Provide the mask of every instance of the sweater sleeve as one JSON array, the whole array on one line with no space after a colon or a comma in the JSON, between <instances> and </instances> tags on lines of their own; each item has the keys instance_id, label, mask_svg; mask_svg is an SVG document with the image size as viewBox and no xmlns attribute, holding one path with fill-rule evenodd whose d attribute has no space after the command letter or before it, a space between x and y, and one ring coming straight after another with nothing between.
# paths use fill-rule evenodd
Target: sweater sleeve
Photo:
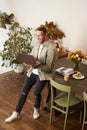
<instances>
[{"instance_id":1,"label":"sweater sleeve","mask_svg":"<svg viewBox=\"0 0 87 130\"><path fill-rule=\"evenodd\" d=\"M51 43L48 47L48 48L46 56L46 64L42 65L40 65L41 72L42 71L44 71L48 73L48 72L52 72L53 68L54 68L54 64L56 59L56 54L57 52L55 46L52 44Z\"/></svg>"}]
</instances>

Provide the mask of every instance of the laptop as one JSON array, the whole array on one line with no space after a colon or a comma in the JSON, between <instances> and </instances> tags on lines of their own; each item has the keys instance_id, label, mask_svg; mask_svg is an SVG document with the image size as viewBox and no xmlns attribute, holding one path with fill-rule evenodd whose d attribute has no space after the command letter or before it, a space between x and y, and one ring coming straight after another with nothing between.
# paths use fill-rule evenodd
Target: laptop
<instances>
[{"instance_id":1,"label":"laptop","mask_svg":"<svg viewBox=\"0 0 87 130\"><path fill-rule=\"evenodd\" d=\"M18 59L20 63L24 63L23 62L26 64L32 65L34 67L38 67L41 63L41 62L37 60L38 61L35 61L35 57L32 55L23 53L19 53L18 55Z\"/></svg>"}]
</instances>

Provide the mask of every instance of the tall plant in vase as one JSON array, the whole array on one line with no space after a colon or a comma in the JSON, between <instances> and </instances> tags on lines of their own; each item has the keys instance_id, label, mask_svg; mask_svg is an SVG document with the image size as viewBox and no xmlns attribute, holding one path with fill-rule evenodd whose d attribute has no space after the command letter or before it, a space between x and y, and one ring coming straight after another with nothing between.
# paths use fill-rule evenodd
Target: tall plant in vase
<instances>
[{"instance_id":1,"label":"tall plant in vase","mask_svg":"<svg viewBox=\"0 0 87 130\"><path fill-rule=\"evenodd\" d=\"M21 53L26 53L26 54L30 53L32 49L32 44L31 46L32 39L31 28L27 27L21 27L19 23L14 21L9 27L8 30L9 31L7 35L8 35L8 39L4 42L3 47L2 54L1 52L2 59L3 61L2 66L5 66L8 60L9 62L9 66L13 66L14 62L15 64L19 64L20 63L18 58L18 54Z\"/></svg>"}]
</instances>

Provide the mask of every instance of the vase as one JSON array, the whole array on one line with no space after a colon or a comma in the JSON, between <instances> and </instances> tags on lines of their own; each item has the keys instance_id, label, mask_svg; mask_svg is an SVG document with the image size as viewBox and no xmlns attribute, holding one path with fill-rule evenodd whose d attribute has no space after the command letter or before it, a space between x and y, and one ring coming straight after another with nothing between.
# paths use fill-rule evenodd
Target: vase
<instances>
[{"instance_id":1,"label":"vase","mask_svg":"<svg viewBox=\"0 0 87 130\"><path fill-rule=\"evenodd\" d=\"M74 64L74 71L79 71L79 63L77 62L75 63Z\"/></svg>"},{"instance_id":2,"label":"vase","mask_svg":"<svg viewBox=\"0 0 87 130\"><path fill-rule=\"evenodd\" d=\"M13 71L16 73L23 73L24 71L24 65L22 64L13 64Z\"/></svg>"}]
</instances>

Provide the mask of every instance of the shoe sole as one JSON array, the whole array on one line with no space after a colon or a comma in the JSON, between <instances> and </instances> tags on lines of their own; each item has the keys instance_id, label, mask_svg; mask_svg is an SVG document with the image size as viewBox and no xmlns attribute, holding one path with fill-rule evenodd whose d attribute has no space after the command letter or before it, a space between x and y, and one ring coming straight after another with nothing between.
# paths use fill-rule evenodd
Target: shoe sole
<instances>
[{"instance_id":1,"label":"shoe sole","mask_svg":"<svg viewBox=\"0 0 87 130\"><path fill-rule=\"evenodd\" d=\"M23 117L21 115L17 115L19 116L11 121L5 121L6 123L10 123L16 120L19 120Z\"/></svg>"},{"instance_id":2,"label":"shoe sole","mask_svg":"<svg viewBox=\"0 0 87 130\"><path fill-rule=\"evenodd\" d=\"M35 120L39 118L40 118L40 114L36 119L33 115L33 119L35 119Z\"/></svg>"}]
</instances>

